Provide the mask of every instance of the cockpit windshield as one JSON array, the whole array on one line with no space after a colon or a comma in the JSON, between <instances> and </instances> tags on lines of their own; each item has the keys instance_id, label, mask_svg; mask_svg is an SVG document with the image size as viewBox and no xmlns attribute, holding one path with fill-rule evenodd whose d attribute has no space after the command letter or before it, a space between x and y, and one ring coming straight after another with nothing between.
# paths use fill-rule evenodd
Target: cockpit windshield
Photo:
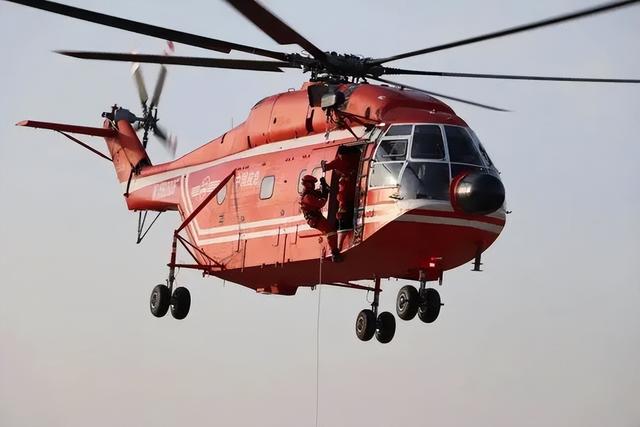
<instances>
[{"instance_id":1,"label":"cockpit windshield","mask_svg":"<svg viewBox=\"0 0 640 427\"><path fill-rule=\"evenodd\" d=\"M449 200L449 184L452 178L468 170L481 170L494 174L498 174L488 155L473 132L466 127L437 124L402 124L390 126L378 144L371 164L369 182L369 187L398 187L397 197L405 199L424 199Z\"/></svg>"},{"instance_id":2,"label":"cockpit windshield","mask_svg":"<svg viewBox=\"0 0 640 427\"><path fill-rule=\"evenodd\" d=\"M445 126L450 162L463 163L475 165L483 165L478 149L465 128L454 126Z\"/></svg>"},{"instance_id":3,"label":"cockpit windshield","mask_svg":"<svg viewBox=\"0 0 640 427\"><path fill-rule=\"evenodd\" d=\"M413 140L411 152L411 158L421 159L444 160L445 158L445 152L441 129L439 125L416 125L413 135Z\"/></svg>"}]
</instances>

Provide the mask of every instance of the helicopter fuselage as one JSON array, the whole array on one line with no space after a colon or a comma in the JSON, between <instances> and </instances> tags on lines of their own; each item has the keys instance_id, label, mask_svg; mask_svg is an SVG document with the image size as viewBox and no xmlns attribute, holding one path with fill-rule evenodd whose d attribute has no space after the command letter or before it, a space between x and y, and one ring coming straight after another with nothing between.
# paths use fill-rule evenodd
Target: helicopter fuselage
<instances>
[{"instance_id":1,"label":"helicopter fuselage","mask_svg":"<svg viewBox=\"0 0 640 427\"><path fill-rule=\"evenodd\" d=\"M501 206L489 213L476 214L460 211L451 200L451 182L460 174L476 171L497 176L497 172L472 131L448 106L424 94L378 86L345 85L339 89L346 93L346 101L338 113L310 107L306 90L288 92L260 101L252 110L246 122L174 162L143 168L127 182L121 180L128 188L127 206L134 210L178 210L185 220L229 174L235 174L186 226L189 241L196 249L193 254L204 272L266 293L293 294L299 286L312 286L320 282L337 284L378 277L395 277L417 280L422 273L429 280L437 280L443 272L472 260L493 243L505 224L505 209ZM358 186L352 226L338 232L344 261L340 263L321 262L328 250L325 235L307 224L300 210L301 177L307 174L322 176L321 161L331 161L345 146L359 151L360 162L353 185ZM337 207L338 175L327 171L326 178L333 189L322 214L334 223Z\"/></svg>"}]
</instances>

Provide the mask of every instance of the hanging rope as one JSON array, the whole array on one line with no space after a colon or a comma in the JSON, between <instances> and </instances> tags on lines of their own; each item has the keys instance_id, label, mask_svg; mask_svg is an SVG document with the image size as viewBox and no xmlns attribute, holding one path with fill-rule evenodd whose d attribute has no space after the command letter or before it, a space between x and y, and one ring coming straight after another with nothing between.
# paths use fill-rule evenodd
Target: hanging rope
<instances>
[{"instance_id":1,"label":"hanging rope","mask_svg":"<svg viewBox=\"0 0 640 427\"><path fill-rule=\"evenodd\" d=\"M322 268L324 253L324 248L322 248L319 260L319 269L318 292L317 307L316 330L316 395L315 426L318 427L319 415L319 365L320 343L320 316L321 300Z\"/></svg>"}]
</instances>

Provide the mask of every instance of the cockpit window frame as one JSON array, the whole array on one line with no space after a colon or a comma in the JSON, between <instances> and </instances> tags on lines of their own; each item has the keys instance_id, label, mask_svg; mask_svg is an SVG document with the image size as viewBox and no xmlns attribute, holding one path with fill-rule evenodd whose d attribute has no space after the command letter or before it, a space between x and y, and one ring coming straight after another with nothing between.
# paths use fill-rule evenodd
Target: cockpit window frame
<instances>
[{"instance_id":1,"label":"cockpit window frame","mask_svg":"<svg viewBox=\"0 0 640 427\"><path fill-rule=\"evenodd\" d=\"M400 178L402 175L409 159L411 145L414 128L414 123L393 123L390 127L386 129L384 133L378 140L372 154L372 158L369 170L368 187L374 189L393 188L397 188L400 182ZM390 163L401 164L402 166L398 174L397 180L397 184L391 185L372 185L371 175L375 169L374 165L379 164L388 164ZM405 149L405 158L402 160L397 160L379 161L375 160L378 154L378 150L383 141L392 141L394 140L408 140ZM405 135L387 135L392 126L410 126L410 132Z\"/></svg>"},{"instance_id":2,"label":"cockpit window frame","mask_svg":"<svg viewBox=\"0 0 640 427\"><path fill-rule=\"evenodd\" d=\"M414 161L439 162L449 162L449 155L447 141L445 135L445 130L443 124L433 123L415 123L412 132L410 139L409 150L409 155L407 156L407 160ZM413 146L415 130L416 126L435 126L439 128L442 142L443 146L444 157L439 159L421 158L414 158L412 154L413 152Z\"/></svg>"},{"instance_id":3,"label":"cockpit window frame","mask_svg":"<svg viewBox=\"0 0 640 427\"><path fill-rule=\"evenodd\" d=\"M373 154L373 158L376 162L380 163L385 162L401 162L406 161L409 155L408 151L411 143L410 136L404 137L392 137L394 136L386 138L386 137L379 140ZM387 154L381 155L379 154L381 147L384 143L389 141L396 142L405 142L403 152L392 154ZM382 160L378 159L379 156L380 157L386 160ZM397 159L394 157L402 157L402 159Z\"/></svg>"},{"instance_id":4,"label":"cockpit window frame","mask_svg":"<svg viewBox=\"0 0 640 427\"><path fill-rule=\"evenodd\" d=\"M411 126L411 133L408 135L387 135L388 129L378 139L377 144L373 153L372 164L369 169L370 175L373 169L373 165L379 163L404 163L398 175L398 185L371 186L371 175L369 178L369 188L382 188L397 187L402 180L403 175L409 163L416 162L448 164L449 174L449 180L454 179L451 175L452 171L452 165L461 165L483 169L494 173L498 173L496 168L491 159L486 157L481 148L481 144L477 136L473 130L467 126L452 124L421 122L414 123L394 123L390 126ZM439 126L444 150L444 158L438 159L416 158L412 157L415 127L422 125ZM449 149L449 142L447 136L446 126L462 128L468 134L479 159L481 164L454 162L451 161ZM382 161L376 161L377 152L380 145L383 141L395 140L406 139L408 140L406 156L404 160Z\"/></svg>"}]
</instances>

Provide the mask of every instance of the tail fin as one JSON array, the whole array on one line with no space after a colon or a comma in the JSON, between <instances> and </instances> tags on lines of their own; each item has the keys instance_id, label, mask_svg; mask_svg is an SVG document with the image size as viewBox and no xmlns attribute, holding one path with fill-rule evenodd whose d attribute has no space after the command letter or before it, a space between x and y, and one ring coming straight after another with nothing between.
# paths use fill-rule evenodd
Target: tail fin
<instances>
[{"instance_id":1,"label":"tail fin","mask_svg":"<svg viewBox=\"0 0 640 427\"><path fill-rule=\"evenodd\" d=\"M26 120L16 124L22 126L53 130L62 133L68 137L65 132L93 136L104 137L115 168L117 177L120 182L127 182L133 172L138 172L142 167L152 165L144 148L131 124L126 120L119 120L117 123L118 130L113 128L110 120L105 120L102 128L81 126L66 124ZM72 137L72 140L104 157L105 156L83 143Z\"/></svg>"},{"instance_id":2,"label":"tail fin","mask_svg":"<svg viewBox=\"0 0 640 427\"><path fill-rule=\"evenodd\" d=\"M142 167L151 165L148 155L131 124L125 120L119 120L117 123L118 131L111 136L104 137L113 162L119 182L126 182L131 178L132 172L138 172ZM106 129L111 129L111 121L105 120L102 127Z\"/></svg>"}]
</instances>

